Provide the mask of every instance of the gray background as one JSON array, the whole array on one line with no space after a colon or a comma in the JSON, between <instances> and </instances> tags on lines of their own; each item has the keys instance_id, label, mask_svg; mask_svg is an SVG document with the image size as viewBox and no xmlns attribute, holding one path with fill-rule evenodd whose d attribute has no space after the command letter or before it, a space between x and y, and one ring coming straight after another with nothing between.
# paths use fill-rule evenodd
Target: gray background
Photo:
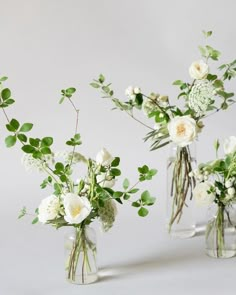
<instances>
[{"instance_id":1,"label":"gray background","mask_svg":"<svg viewBox=\"0 0 236 295\"><path fill-rule=\"evenodd\" d=\"M21 164L21 154L19 146L10 151L4 148L4 116L0 117L1 150L0 155L1 170L0 259L0 295L93 294L160 294L210 294L234 294L235 270L235 259L220 261L208 258L204 255L204 239L202 235L189 240L172 240L165 234L166 160L168 149L150 153L148 144L141 143L146 130L119 112L111 112L111 103L99 98L98 93L87 85L102 71L113 83L119 97L123 97L125 88L131 84L140 86L144 92L155 91L175 97L178 91L170 84L177 79L189 79L188 68L191 62L199 58L197 46L204 42L200 31L213 29L215 33L210 43L223 52L222 63L235 59L235 1L186 1L137 1L133 0L123 1L40 0L0 1L0 75L8 75L10 79L7 85L12 89L17 104L8 110L10 117L16 117L21 121L33 121L35 125L32 136L55 135L55 145L59 151L65 149L63 142L72 134L74 127L74 114L69 105L58 106L60 89L71 86L78 87L77 104L81 110L79 126L83 141L80 151L93 158L101 147L105 146L115 155L120 155L122 159L123 176L135 181L135 167L145 163L159 169L158 178L150 184L150 189L158 198L158 204L152 208L150 216L145 219L138 218L134 209L127 206L120 207L117 223L110 233L103 235L98 229L100 282L90 286L73 286L64 281L63 262L63 242L64 230L57 231L45 226L31 226L29 217L21 221L17 220L18 211L24 205L33 210L48 193L40 190L38 185L43 177L38 174L27 174ZM208 119L198 145L198 161L205 161L213 157L212 143L216 137L223 138L235 134L233 119L235 107L225 113L220 113ZM204 221L205 208L197 211L198 222ZM236 91L234 81L230 90Z\"/></svg>"}]
</instances>

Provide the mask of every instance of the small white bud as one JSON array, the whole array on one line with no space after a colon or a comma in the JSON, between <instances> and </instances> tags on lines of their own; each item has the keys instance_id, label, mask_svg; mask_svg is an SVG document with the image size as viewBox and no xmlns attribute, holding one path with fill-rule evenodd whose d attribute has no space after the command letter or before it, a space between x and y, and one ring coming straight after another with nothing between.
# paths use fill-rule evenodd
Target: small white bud
<instances>
[{"instance_id":1,"label":"small white bud","mask_svg":"<svg viewBox=\"0 0 236 295\"><path fill-rule=\"evenodd\" d=\"M135 87L133 90L134 94L138 94L141 93L141 89L139 87Z\"/></svg>"},{"instance_id":2,"label":"small white bud","mask_svg":"<svg viewBox=\"0 0 236 295\"><path fill-rule=\"evenodd\" d=\"M194 174L192 170L189 174L189 177L193 177L194 175Z\"/></svg>"},{"instance_id":3,"label":"small white bud","mask_svg":"<svg viewBox=\"0 0 236 295\"><path fill-rule=\"evenodd\" d=\"M228 187L227 193L228 191L228 195L232 196L235 195L235 191L236 193L235 188L231 187L229 189Z\"/></svg>"}]
</instances>

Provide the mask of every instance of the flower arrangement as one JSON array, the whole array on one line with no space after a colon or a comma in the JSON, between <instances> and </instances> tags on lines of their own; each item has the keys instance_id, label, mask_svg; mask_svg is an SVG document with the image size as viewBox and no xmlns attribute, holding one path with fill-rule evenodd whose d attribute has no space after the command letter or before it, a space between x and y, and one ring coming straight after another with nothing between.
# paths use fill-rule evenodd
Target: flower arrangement
<instances>
[{"instance_id":1,"label":"flower arrangement","mask_svg":"<svg viewBox=\"0 0 236 295\"><path fill-rule=\"evenodd\" d=\"M209 245L207 245L208 249L208 254L214 257L228 257L236 255L236 247L235 243L236 235L236 223L235 216L231 216L231 210L236 202L236 136L232 136L224 141L224 152L225 154L223 158L218 158L218 151L220 144L218 140L216 141L215 146L217 156L216 160L201 164L200 164L198 168L190 173L190 177L195 176L198 182L193 192L194 199L198 205L207 205L216 204L217 208L217 212L214 218L208 223L206 234L206 240ZM231 226L230 234L234 237L233 244L228 247L227 242L227 227Z\"/></svg>"},{"instance_id":2,"label":"flower arrangement","mask_svg":"<svg viewBox=\"0 0 236 295\"><path fill-rule=\"evenodd\" d=\"M27 170L35 169L46 175L41 184L41 189L49 188L52 190L51 195L43 199L35 211L35 215L32 223L35 224L38 222L50 225L58 229L62 227L72 227L75 231L74 241L69 246L69 252L66 264L67 279L72 282L87 283L92 282L88 275L93 271L91 268L94 263L89 258L89 253L92 252L94 258L96 248L92 240L87 233L87 227L96 219L100 220L105 231L109 230L113 225L117 213L116 203L122 204L126 201L130 201L132 206L138 209L138 216L145 217L149 212L147 208L155 203L155 199L148 190L140 192L139 184L143 182L151 180L158 170L151 169L146 165L138 168L137 180L133 186L127 178L123 180L123 188L120 190L114 189L121 174L119 157L114 157L104 148L98 153L95 160L87 157L76 151L76 148L81 145L81 138L78 132L78 121L79 111L71 98L77 90L72 87L62 90L60 103L66 100L70 103L76 115L75 133L72 138L66 141L66 146L71 147L71 151L61 152L53 152L53 137L48 136L41 138L28 136L28 132L32 130L34 124L30 123L20 124L18 120L9 118L6 111L7 107L14 103L10 89L4 87L3 82L8 79L4 76L0 81L1 92L0 93L0 107L4 114L7 121L6 127L10 134L6 137L5 142L7 147L13 147L18 141L24 154L22 161ZM79 180L77 173L82 170L82 165L85 165L87 171L84 176L79 175ZM19 219L28 214L25 206L20 212ZM131 201L132 197L139 193L135 200ZM96 275L93 275L92 281L96 279Z\"/></svg>"},{"instance_id":3,"label":"flower arrangement","mask_svg":"<svg viewBox=\"0 0 236 295\"><path fill-rule=\"evenodd\" d=\"M221 110L226 110L236 102L232 99L234 93L226 91L225 82L230 80L236 76L236 60L218 67L219 73L211 72L209 63L212 61L218 61L220 56L220 52L209 45L199 46L201 59L192 63L189 68L190 82L185 82L181 80L174 81L173 85L177 86L180 90L177 98L184 101L184 107L172 104L168 96L152 92L148 95L141 91L140 87L129 86L125 92L128 99L125 101L118 99L115 95L110 83L106 83L104 75L101 75L91 83L92 87L100 90L103 97L111 100L117 109L121 110L134 120L146 127L149 131L145 137L145 141L151 140L151 150L156 150L172 143L177 146L175 159L167 165L172 167L172 178L170 186L170 194L173 200L172 212L169 221L169 232L173 225L180 222L184 208L187 208L187 198L192 199L192 192L196 182L195 178L188 179L188 175L192 168L193 162L189 146L197 139L199 134L204 127L203 120L209 116L215 114ZM152 125L148 125L137 117L135 111L143 111L148 118L152 121ZM212 35L212 31L203 32L206 39Z\"/></svg>"}]
</instances>

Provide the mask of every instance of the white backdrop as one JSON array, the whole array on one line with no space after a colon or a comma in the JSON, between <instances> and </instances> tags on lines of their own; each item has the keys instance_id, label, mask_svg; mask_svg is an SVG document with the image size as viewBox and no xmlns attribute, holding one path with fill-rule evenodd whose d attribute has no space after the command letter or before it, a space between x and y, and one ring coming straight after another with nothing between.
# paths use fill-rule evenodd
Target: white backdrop
<instances>
[{"instance_id":1,"label":"white backdrop","mask_svg":"<svg viewBox=\"0 0 236 295\"><path fill-rule=\"evenodd\" d=\"M199 58L197 47L203 42L202 29L215 31L210 44L223 52L222 63L233 60L236 52L235 29L235 1L192 0L170 1L102 0L98 1L64 0L0 0L0 76L5 75L9 77L8 85L12 90L16 103L9 111L9 115L23 121L34 122L35 126L32 134L36 136L53 135L58 150L65 149L63 142L72 135L74 128L74 114L69 105L58 105L61 88L75 86L78 90L76 102L81 111L79 124L83 142L80 151L93 158L103 146L122 158L123 175L135 180L136 167L145 163L158 169L158 177L148 187L158 198L158 202L146 219L139 218L134 209L127 206L120 207L117 223L110 233L103 235L98 229L99 250L100 282L90 286L72 286L64 281L63 264L63 230L57 232L50 228L42 226L32 226L28 217L20 221L16 219L23 204L33 210L47 193L39 189L42 177L38 174L27 174L21 164L21 154L19 146L8 151L4 146L4 117L0 116L1 209L0 218L0 258L1 264L0 295L12 295L85 294L142 294L155 294L159 292L165 294L198 294L221 293L224 285L224 294L234 294L235 260L219 261L207 258L204 254L204 237L200 236L193 239L181 241L169 239L165 233L166 161L168 149L163 149L158 152L149 152L149 145L142 142L146 130L132 121L123 113L110 110L112 106L110 102L99 98L98 93L88 85L101 72L114 83L113 87L120 97L124 96L124 89L131 84L140 86L145 92L156 91L174 98L178 90L170 84L177 79L188 80L188 68L192 61ZM226 113L220 113L208 119L198 145L198 161L210 160L214 156L212 144L215 138L223 138L235 134L234 107ZM205 211L197 210L198 222L204 220ZM230 90L236 91L235 81Z\"/></svg>"}]
</instances>

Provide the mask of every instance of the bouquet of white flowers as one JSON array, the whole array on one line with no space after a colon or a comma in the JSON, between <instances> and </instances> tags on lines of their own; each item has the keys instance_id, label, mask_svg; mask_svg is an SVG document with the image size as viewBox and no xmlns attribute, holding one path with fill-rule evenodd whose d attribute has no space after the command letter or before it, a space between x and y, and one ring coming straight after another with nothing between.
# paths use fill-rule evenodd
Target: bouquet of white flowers
<instances>
[{"instance_id":1,"label":"bouquet of white flowers","mask_svg":"<svg viewBox=\"0 0 236 295\"><path fill-rule=\"evenodd\" d=\"M84 284L93 282L97 279L96 264L96 245L89 232L88 226L96 219L100 220L105 231L109 230L114 223L117 210L116 203L123 204L124 201L131 201L131 205L138 209L138 216L145 217L148 213L147 207L153 205L156 199L146 190L140 193L139 184L145 181L151 180L153 176L157 173L157 170L151 169L146 165L138 168L137 180L133 186L127 178L123 180L123 187L120 191L114 189L117 180L121 174L119 157L114 157L104 148L98 153L95 160L87 157L76 151L76 148L82 144L78 128L78 119L79 111L72 100L72 96L77 91L73 87L62 90L61 104L65 99L70 102L76 114L75 134L65 144L73 149L68 152L53 152L53 137L49 136L41 138L27 136L28 132L33 128L33 123L28 123L20 124L18 120L9 118L5 109L14 102L11 96L11 92L9 88L3 88L3 82L8 78L4 77L0 79L1 92L0 93L0 107L4 114L7 121L6 128L11 134L6 137L5 142L7 147L13 147L18 141L24 154L22 161L27 170L35 169L47 175L41 183L41 188L51 187L52 191L51 195L43 199L35 211L35 215L32 224L39 222L44 224L48 224L58 229L62 227L70 227L74 229L74 235L67 240L66 249L68 253L66 260L66 267L67 279L72 282ZM80 171L82 165L86 165L87 173L79 179L75 172ZM25 206L21 211L19 217L20 218L28 214ZM132 201L130 199L139 192L139 197Z\"/></svg>"},{"instance_id":2,"label":"bouquet of white flowers","mask_svg":"<svg viewBox=\"0 0 236 295\"><path fill-rule=\"evenodd\" d=\"M128 100L124 101L117 98L111 88L111 83L106 84L104 75L101 75L91 83L91 87L101 90L103 97L108 98L114 103L116 109L120 110L127 114L131 118L145 126L149 131L144 140L152 140L151 150L155 150L163 147L171 143L174 144L175 156L170 158L168 166L171 170L172 177L169 185L169 191L172 201L169 219L169 231L171 231L173 225L177 228L183 215L183 211L189 207L188 199L192 200L192 192L195 185L195 178L188 179L189 172L193 169L194 157L191 153L190 146L196 139L204 126L203 119L222 110L226 110L236 102L232 99L234 93L226 91L225 85L225 81L230 80L236 76L236 60L227 64L220 65L218 68L221 73L215 73L210 71L209 61L218 61L221 52L208 45L198 47L201 54L201 59L192 63L189 69L189 74L192 80L188 83L181 80L176 80L173 84L180 88L180 92L176 98L184 100L185 105L182 109L180 106L172 104L168 96L152 92L148 95L143 92L140 87L129 86L125 92ZM148 125L138 118L134 112L141 109L152 122L152 125ZM206 39L212 35L212 31L204 32Z\"/></svg>"},{"instance_id":3,"label":"bouquet of white flowers","mask_svg":"<svg viewBox=\"0 0 236 295\"><path fill-rule=\"evenodd\" d=\"M208 255L219 258L236 256L236 217L234 205L236 202L236 137L232 136L224 141L224 148L225 156L206 163L200 164L198 168L190 173L190 177L195 176L198 182L193 192L194 199L198 205L208 205L215 204L217 207L216 213L207 225L206 236L206 250ZM220 146L219 141L216 141L215 147L217 155Z\"/></svg>"}]
</instances>

